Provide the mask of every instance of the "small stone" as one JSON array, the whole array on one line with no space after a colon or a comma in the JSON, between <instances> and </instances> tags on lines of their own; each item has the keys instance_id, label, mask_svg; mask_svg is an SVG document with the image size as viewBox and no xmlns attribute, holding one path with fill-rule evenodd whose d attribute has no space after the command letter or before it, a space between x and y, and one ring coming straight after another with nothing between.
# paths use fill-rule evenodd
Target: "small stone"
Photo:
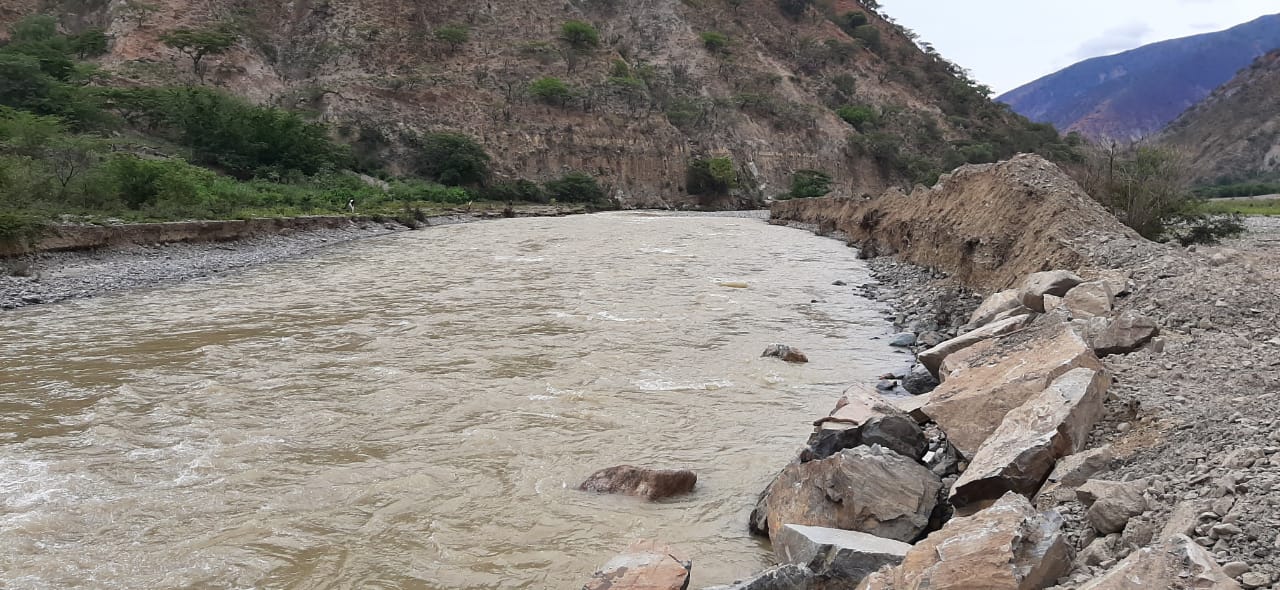
<instances>
[{"instance_id":1,"label":"small stone","mask_svg":"<svg viewBox=\"0 0 1280 590\"><path fill-rule=\"evenodd\" d=\"M1247 589L1260 588L1268 585L1272 582L1270 575L1259 572L1250 572L1244 574L1240 579L1241 585Z\"/></svg>"},{"instance_id":2,"label":"small stone","mask_svg":"<svg viewBox=\"0 0 1280 590\"><path fill-rule=\"evenodd\" d=\"M1240 534L1244 531L1237 525L1229 523L1221 523L1213 526L1210 530L1210 538L1234 537Z\"/></svg>"},{"instance_id":3,"label":"small stone","mask_svg":"<svg viewBox=\"0 0 1280 590\"><path fill-rule=\"evenodd\" d=\"M910 347L916 344L916 337L915 333L905 332L891 336L889 344L894 347Z\"/></svg>"},{"instance_id":4,"label":"small stone","mask_svg":"<svg viewBox=\"0 0 1280 590\"><path fill-rule=\"evenodd\" d=\"M1252 568L1246 562L1238 561L1233 561L1223 565L1223 570L1226 575L1233 578L1237 578L1246 573L1250 572Z\"/></svg>"}]
</instances>

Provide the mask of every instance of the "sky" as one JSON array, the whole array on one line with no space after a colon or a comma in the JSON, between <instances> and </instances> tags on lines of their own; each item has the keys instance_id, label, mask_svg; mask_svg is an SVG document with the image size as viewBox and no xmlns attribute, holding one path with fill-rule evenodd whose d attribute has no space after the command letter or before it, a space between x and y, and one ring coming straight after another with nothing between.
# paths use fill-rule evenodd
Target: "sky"
<instances>
[{"instance_id":1,"label":"sky","mask_svg":"<svg viewBox=\"0 0 1280 590\"><path fill-rule=\"evenodd\" d=\"M1268 14L1280 13L1280 2L1273 0L989 0L880 0L881 12L918 33L922 41L931 43L944 57L971 71L973 77L999 94L1090 57L1113 54L1153 42L1225 29Z\"/></svg>"}]
</instances>

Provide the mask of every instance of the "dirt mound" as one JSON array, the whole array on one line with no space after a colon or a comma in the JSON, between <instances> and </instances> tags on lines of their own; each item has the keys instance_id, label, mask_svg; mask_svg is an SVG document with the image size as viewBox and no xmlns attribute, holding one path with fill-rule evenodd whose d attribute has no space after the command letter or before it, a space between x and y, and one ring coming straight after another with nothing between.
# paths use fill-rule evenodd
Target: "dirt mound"
<instances>
[{"instance_id":1,"label":"dirt mound","mask_svg":"<svg viewBox=\"0 0 1280 590\"><path fill-rule=\"evenodd\" d=\"M822 234L841 230L862 247L866 256L898 255L902 260L943 270L971 288L988 291L1009 287L1032 272L1054 269L1118 268L1164 252L1165 248L1143 239L1115 219L1055 165L1038 156L1022 154L1006 162L962 167L932 188L917 188L910 196L893 190L875 199L838 198L795 200L773 204L773 219L816 225Z\"/></svg>"}]
</instances>

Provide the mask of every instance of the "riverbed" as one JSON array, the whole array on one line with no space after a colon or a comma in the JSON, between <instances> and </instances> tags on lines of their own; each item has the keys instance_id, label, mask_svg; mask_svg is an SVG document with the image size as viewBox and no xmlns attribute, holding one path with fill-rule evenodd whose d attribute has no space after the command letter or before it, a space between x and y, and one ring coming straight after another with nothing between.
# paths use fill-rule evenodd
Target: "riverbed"
<instances>
[{"instance_id":1,"label":"riverbed","mask_svg":"<svg viewBox=\"0 0 1280 590\"><path fill-rule=\"evenodd\" d=\"M594 569L637 538L658 538L694 559L693 588L745 577L772 562L766 547L748 536L745 522L756 495L802 443L809 422L829 411L843 388L907 365L910 357L887 346L883 306L857 296L853 287L871 281L865 264L841 243L751 219L630 212L459 225L367 239L241 272L170 286L3 312L0 322L0 582L6 588L551 588L578 588ZM595 469L622 464L692 469L700 475L696 493L656 503L577 492L574 487ZM811 363L796 366L758 356L773 341L803 349Z\"/></svg>"}]
</instances>

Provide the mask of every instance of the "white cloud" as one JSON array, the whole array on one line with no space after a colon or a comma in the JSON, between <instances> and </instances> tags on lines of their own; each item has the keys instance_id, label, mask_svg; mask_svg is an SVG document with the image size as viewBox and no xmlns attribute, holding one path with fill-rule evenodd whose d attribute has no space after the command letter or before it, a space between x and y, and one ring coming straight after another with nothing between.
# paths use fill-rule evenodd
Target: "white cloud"
<instances>
[{"instance_id":1,"label":"white cloud","mask_svg":"<svg viewBox=\"0 0 1280 590\"><path fill-rule=\"evenodd\" d=\"M1151 26L1144 22L1132 22L1120 26L1111 28L1079 45L1071 55L1077 59L1083 59L1110 54L1134 48L1143 45L1145 37L1152 32Z\"/></svg>"}]
</instances>

